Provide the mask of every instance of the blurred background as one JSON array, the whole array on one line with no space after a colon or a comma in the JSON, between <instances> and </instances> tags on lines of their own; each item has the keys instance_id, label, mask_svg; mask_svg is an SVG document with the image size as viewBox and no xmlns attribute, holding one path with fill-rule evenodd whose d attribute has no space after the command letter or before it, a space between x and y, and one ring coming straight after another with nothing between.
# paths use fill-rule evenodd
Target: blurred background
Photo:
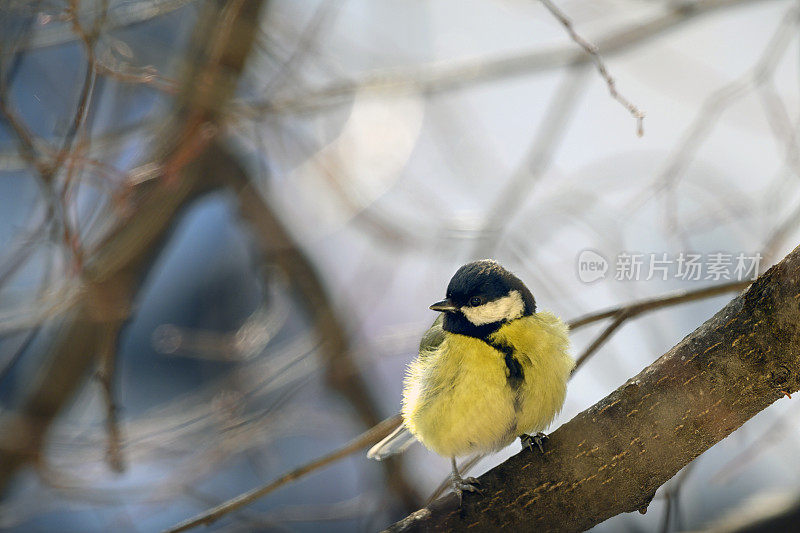
<instances>
[{"instance_id":1,"label":"blurred background","mask_svg":"<svg viewBox=\"0 0 800 533\"><path fill-rule=\"evenodd\" d=\"M468 260L494 256L532 288L539 306L567 319L663 294L750 279L794 248L800 239L798 3L790 0L562 0L556 5L573 23L567 29L542 2L513 0L349 1L7 0L0 9L0 492L0 529L11 531L159 531L332 452L399 410L403 374L455 269ZM662 488L646 514L620 515L596 527L596 531L674 531L724 528L800 501L797 414L784 398L697 459ZM308 475L284 485L210 526L219 531L373 531L423 505L449 473L449 463L417 444L396 461L368 462L363 444ZM627 321L577 370L556 427L611 392L702 323L733 296L731 292L663 308ZM571 38L569 28L596 45L622 99L645 112L643 137L630 110L613 98L592 57ZM610 326L598 320L571 335L577 358ZM470 465L476 476L518 451L517 444ZM701 270L687 274L685 259L693 257Z\"/></svg>"}]
</instances>

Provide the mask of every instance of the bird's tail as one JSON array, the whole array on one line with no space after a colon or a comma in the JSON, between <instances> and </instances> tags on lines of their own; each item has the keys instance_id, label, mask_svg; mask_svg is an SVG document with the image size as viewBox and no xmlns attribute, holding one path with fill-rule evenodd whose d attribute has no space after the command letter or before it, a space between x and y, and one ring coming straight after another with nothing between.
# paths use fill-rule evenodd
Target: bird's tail
<instances>
[{"instance_id":1,"label":"bird's tail","mask_svg":"<svg viewBox=\"0 0 800 533\"><path fill-rule=\"evenodd\" d=\"M415 440L411 432L402 424L385 438L371 448L368 452L367 457L379 461L390 456L401 453L407 449Z\"/></svg>"}]
</instances>

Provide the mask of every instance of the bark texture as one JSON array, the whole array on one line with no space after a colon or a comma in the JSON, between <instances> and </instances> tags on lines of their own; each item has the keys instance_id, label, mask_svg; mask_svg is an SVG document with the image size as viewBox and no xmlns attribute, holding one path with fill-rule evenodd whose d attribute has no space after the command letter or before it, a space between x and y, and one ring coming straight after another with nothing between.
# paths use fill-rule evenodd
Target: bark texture
<instances>
[{"instance_id":1,"label":"bark texture","mask_svg":"<svg viewBox=\"0 0 800 533\"><path fill-rule=\"evenodd\" d=\"M467 494L460 510L452 493L391 526L388 531L466 530L485 531L503 528L515 531L582 531L622 512L645 511L657 489L696 457L732 432L757 413L800 386L800 246L696 330L621 387L553 432L543 455L525 450L479 477L483 495Z\"/></svg>"}]
</instances>

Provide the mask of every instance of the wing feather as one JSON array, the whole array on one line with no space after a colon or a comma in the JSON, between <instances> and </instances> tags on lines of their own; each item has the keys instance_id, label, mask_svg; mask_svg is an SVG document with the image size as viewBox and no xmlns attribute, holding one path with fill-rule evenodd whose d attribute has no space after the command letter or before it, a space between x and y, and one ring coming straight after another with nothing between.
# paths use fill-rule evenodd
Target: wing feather
<instances>
[{"instance_id":1,"label":"wing feather","mask_svg":"<svg viewBox=\"0 0 800 533\"><path fill-rule=\"evenodd\" d=\"M400 425L388 436L371 448L368 452L367 457L379 461L384 459L389 456L401 453L411 445L415 440L414 436L408 430L404 425Z\"/></svg>"}]
</instances>

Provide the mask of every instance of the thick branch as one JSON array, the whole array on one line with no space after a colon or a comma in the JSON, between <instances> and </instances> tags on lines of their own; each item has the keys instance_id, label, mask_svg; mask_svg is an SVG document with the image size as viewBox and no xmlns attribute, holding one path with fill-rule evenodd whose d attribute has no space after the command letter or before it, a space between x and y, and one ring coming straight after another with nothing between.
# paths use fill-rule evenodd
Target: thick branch
<instances>
[{"instance_id":1,"label":"thick branch","mask_svg":"<svg viewBox=\"0 0 800 533\"><path fill-rule=\"evenodd\" d=\"M460 512L453 494L441 499L390 527L388 531L462 530L479 531L491 530L582 531L622 512L645 510L657 489L691 461L787 392L797 391L800 386L800 246L716 314L659 359L600 402L581 413L550 435L549 447L543 455L525 450L480 477L483 495L468 495Z\"/></svg>"}]
</instances>

